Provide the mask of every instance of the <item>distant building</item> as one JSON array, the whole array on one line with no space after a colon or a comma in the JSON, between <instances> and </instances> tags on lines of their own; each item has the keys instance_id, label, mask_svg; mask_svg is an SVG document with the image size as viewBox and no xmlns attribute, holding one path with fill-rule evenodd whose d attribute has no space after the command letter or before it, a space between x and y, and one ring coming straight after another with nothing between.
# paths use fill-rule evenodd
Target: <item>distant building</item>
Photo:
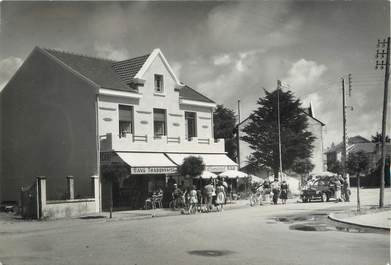
<instances>
[{"instance_id":1,"label":"distant building","mask_svg":"<svg viewBox=\"0 0 391 265\"><path fill-rule=\"evenodd\" d=\"M381 143L374 143L365 138L358 135L353 137L348 138L347 145L347 154L356 152L361 151L365 153L368 159L369 163L369 171L376 169L379 160L381 156ZM342 162L343 142L336 145L333 142L331 146L325 153L327 158L327 165L329 168L331 164L335 162ZM391 151L391 147L390 143L386 143L385 149L385 153L389 158Z\"/></svg>"}]
</instances>

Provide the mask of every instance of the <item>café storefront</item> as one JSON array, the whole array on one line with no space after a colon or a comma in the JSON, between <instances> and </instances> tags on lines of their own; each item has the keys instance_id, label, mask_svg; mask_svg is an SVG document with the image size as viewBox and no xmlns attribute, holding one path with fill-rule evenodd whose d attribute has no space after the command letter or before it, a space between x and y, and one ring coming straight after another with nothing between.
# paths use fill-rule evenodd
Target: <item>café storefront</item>
<instances>
[{"instance_id":1,"label":"caf\u00e9 storefront","mask_svg":"<svg viewBox=\"0 0 391 265\"><path fill-rule=\"evenodd\" d=\"M237 170L237 165L224 154L159 153L131 152L105 152L101 154L102 195L102 205L103 209L107 209L110 201L109 192L111 186L113 199L113 205L115 209L141 209L144 205L145 200L156 190L161 189L165 194L165 202L169 201L171 190L167 183L174 181L180 186L187 186L192 183L177 174L177 167L183 163L183 159L189 156L197 156L202 158L206 166L206 170L215 173L219 173L228 170Z\"/></svg>"}]
</instances>

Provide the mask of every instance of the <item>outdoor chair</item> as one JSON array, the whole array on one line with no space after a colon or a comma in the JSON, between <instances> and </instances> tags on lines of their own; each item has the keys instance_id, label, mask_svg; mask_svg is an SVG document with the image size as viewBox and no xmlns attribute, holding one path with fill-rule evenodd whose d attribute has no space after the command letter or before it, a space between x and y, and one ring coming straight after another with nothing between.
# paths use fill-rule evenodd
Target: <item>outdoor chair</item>
<instances>
[{"instance_id":1,"label":"outdoor chair","mask_svg":"<svg viewBox=\"0 0 391 265\"><path fill-rule=\"evenodd\" d=\"M163 194L159 195L157 195L152 197L153 202L156 208L163 208L162 203L163 198Z\"/></svg>"}]
</instances>

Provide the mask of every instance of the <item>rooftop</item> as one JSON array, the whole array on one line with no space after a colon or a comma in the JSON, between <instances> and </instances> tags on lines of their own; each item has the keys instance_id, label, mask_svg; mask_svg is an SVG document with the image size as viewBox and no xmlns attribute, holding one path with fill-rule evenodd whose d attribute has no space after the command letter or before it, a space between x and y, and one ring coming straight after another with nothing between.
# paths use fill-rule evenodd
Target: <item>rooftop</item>
<instances>
[{"instance_id":1,"label":"rooftop","mask_svg":"<svg viewBox=\"0 0 391 265\"><path fill-rule=\"evenodd\" d=\"M137 92L129 84L140 70L151 54L148 54L125 60L117 61L78 54L50 49L41 49L45 52L59 60L66 65L102 88L132 92ZM198 92L194 89L185 85L179 90L179 96L184 99L199 101L210 103L214 103L215 102Z\"/></svg>"}]
</instances>

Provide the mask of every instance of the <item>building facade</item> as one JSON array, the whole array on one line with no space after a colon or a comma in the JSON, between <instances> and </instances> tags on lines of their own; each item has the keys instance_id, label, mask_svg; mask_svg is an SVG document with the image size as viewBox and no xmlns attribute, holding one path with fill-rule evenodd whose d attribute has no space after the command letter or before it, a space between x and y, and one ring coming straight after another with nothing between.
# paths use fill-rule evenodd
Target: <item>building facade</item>
<instances>
[{"instance_id":1,"label":"building facade","mask_svg":"<svg viewBox=\"0 0 391 265\"><path fill-rule=\"evenodd\" d=\"M86 196L90 191L89 176L96 175L100 177L102 202L103 209L107 207L111 188L115 206L131 208L140 208L148 194L158 188L166 189L169 178L180 183L192 181L177 175L177 168L187 156L197 156L202 158L206 166L206 170L217 173L230 169L237 169L237 165L225 155L223 139L213 139L213 111L216 105L213 101L179 81L161 51L157 49L146 55L122 61L114 61L52 50L43 49L36 47L1 93L2 127L2 155L0 200L16 200L21 186L28 184L34 176L47 176L48 197L57 198L62 195L65 176L72 175L75 179L75 188L77 196Z\"/></svg>"},{"instance_id":2,"label":"building facade","mask_svg":"<svg viewBox=\"0 0 391 265\"><path fill-rule=\"evenodd\" d=\"M375 170L378 165L379 161L381 157L381 143L374 143L365 138L358 135L353 137L348 138L347 145L346 149L347 155L361 151L365 154L368 160L368 172ZM342 163L343 144L342 142L336 145L334 143L329 147L325 153L327 157L327 166L331 167L333 163L337 162ZM391 152L391 144L386 142L385 149L385 156L389 159Z\"/></svg>"}]
</instances>

